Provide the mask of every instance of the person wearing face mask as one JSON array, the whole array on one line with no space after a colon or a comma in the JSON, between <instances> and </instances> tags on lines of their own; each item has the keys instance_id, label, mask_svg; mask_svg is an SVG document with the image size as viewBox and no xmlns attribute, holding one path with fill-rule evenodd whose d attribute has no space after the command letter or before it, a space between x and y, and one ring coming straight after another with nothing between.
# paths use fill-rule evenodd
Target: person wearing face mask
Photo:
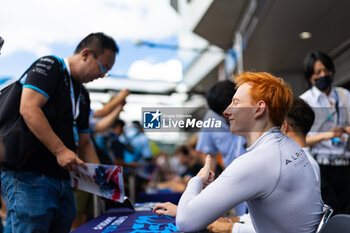
<instances>
[{"instance_id":1,"label":"person wearing face mask","mask_svg":"<svg viewBox=\"0 0 350 233\"><path fill-rule=\"evenodd\" d=\"M310 146L310 151L320 166L321 176L321 188L323 200L334 209L335 214L342 213L350 214L350 160L349 139L350 129L349 122L350 92L342 88L332 86L335 69L332 59L323 52L313 51L307 55L304 61L304 69L305 77L311 88L304 93L300 97L312 107L316 116L315 121L306 139L307 145Z\"/></svg>"}]
</instances>

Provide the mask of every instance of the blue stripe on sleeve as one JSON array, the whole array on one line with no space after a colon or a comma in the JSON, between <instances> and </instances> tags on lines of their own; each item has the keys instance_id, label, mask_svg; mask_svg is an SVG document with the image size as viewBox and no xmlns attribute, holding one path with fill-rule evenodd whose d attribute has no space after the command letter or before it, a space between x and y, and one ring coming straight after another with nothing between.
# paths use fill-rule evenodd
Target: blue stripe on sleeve
<instances>
[{"instance_id":1,"label":"blue stripe on sleeve","mask_svg":"<svg viewBox=\"0 0 350 233\"><path fill-rule=\"evenodd\" d=\"M42 94L49 99L50 97L47 93L35 86L27 84L26 84L22 86L24 87L22 88L30 88L35 90Z\"/></svg>"},{"instance_id":2,"label":"blue stripe on sleeve","mask_svg":"<svg viewBox=\"0 0 350 233\"><path fill-rule=\"evenodd\" d=\"M78 133L89 133L92 131L89 129L83 129L78 131L80 132Z\"/></svg>"}]
</instances>

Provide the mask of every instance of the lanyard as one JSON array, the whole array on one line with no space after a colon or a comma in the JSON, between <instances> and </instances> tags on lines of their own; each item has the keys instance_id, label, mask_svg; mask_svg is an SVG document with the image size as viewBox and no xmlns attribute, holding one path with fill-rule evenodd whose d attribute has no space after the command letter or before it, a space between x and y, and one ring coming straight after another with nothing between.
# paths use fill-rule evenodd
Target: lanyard
<instances>
[{"instance_id":1,"label":"lanyard","mask_svg":"<svg viewBox=\"0 0 350 233\"><path fill-rule=\"evenodd\" d=\"M339 104L339 99L338 92L335 88L334 92L335 90L336 100L335 105L335 109L336 111L332 113L329 112L329 109L325 109L325 110L327 113L327 120L331 121L333 118L334 114L336 114L337 115L336 124L338 126L340 122ZM313 91L312 94L314 95Z\"/></svg>"},{"instance_id":2,"label":"lanyard","mask_svg":"<svg viewBox=\"0 0 350 233\"><path fill-rule=\"evenodd\" d=\"M67 58L65 58L64 61L67 73L68 73L70 82L70 92L72 107L72 112L74 121L74 125L76 125L76 119L78 118L80 111L80 107L79 109L80 103L81 93L81 89L79 86L79 95L77 101L75 101L74 86L73 88L72 78L70 72L70 68L69 63Z\"/></svg>"},{"instance_id":3,"label":"lanyard","mask_svg":"<svg viewBox=\"0 0 350 233\"><path fill-rule=\"evenodd\" d=\"M75 101L75 97L73 85L71 75L70 78L70 93L72 105L72 110L74 122L74 125L76 125L76 119L78 118L80 111L80 107L79 109L80 104L81 92L81 88L79 88L79 95L76 103Z\"/></svg>"},{"instance_id":4,"label":"lanyard","mask_svg":"<svg viewBox=\"0 0 350 233\"><path fill-rule=\"evenodd\" d=\"M75 97L73 84L71 75L70 74L70 69L68 59L64 59L64 63L66 64L66 69L69 76L70 84L70 94L72 106L73 124L73 135L75 143L75 146L78 147L79 145L79 136L78 127L77 129L76 121L79 115L80 111L80 104L81 92L81 88L79 85L79 95L77 101L75 101Z\"/></svg>"},{"instance_id":5,"label":"lanyard","mask_svg":"<svg viewBox=\"0 0 350 233\"><path fill-rule=\"evenodd\" d=\"M338 126L340 122L339 104L339 98L337 90L333 90L335 91L336 98L335 109L336 111L334 113L330 114L328 110L327 113L328 111L328 120L332 120L333 119L333 115L335 114L337 115L336 126Z\"/></svg>"},{"instance_id":6,"label":"lanyard","mask_svg":"<svg viewBox=\"0 0 350 233\"><path fill-rule=\"evenodd\" d=\"M335 90L336 97L336 101L335 105L337 116L337 126L339 125L340 121L339 105L339 99L338 92L339 91Z\"/></svg>"},{"instance_id":7,"label":"lanyard","mask_svg":"<svg viewBox=\"0 0 350 233\"><path fill-rule=\"evenodd\" d=\"M76 147L80 146L79 145L79 135L78 128L76 123L76 119L78 118L80 111L79 105L80 106L81 89L79 86L79 95L76 103L75 101L75 97L73 85L71 75L70 77L70 91L72 106L73 120L74 118L73 125L73 135Z\"/></svg>"}]
</instances>

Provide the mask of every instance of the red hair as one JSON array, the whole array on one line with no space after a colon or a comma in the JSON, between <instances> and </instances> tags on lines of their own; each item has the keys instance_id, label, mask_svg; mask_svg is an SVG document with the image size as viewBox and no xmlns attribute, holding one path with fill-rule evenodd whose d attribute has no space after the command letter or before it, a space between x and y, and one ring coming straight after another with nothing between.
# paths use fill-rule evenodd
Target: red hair
<instances>
[{"instance_id":1,"label":"red hair","mask_svg":"<svg viewBox=\"0 0 350 233\"><path fill-rule=\"evenodd\" d=\"M236 77L235 78L236 88L246 83L252 86L249 92L249 96L257 103L258 101L263 100L266 104L269 110L269 117L273 124L277 126L281 126L284 120L292 105L293 101L293 93L291 89L287 83L282 79L265 72L255 73L250 72L246 72L241 75Z\"/></svg>"}]
</instances>

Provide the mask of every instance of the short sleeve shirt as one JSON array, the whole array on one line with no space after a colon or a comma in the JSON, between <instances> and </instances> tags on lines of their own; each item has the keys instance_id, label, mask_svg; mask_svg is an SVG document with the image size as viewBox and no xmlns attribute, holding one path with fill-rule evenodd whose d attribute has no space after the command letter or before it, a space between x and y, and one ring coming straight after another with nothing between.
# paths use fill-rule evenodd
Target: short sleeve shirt
<instances>
[{"instance_id":1,"label":"short sleeve shirt","mask_svg":"<svg viewBox=\"0 0 350 233\"><path fill-rule=\"evenodd\" d=\"M76 150L73 132L73 126L74 122L72 110L72 100L70 92L70 77L68 73L63 59L52 56L46 56L36 60L25 73L21 81L23 88L30 88L46 96L48 100L43 108L45 115L49 122L51 127L55 133L70 150L74 151ZM41 143L30 155L21 169L34 172L58 178L70 179L68 172L58 165L56 157ZM79 115L76 121L79 133L85 133L89 132L89 124L90 102L89 95L85 88L72 77L72 82L74 91L75 101L77 101L80 92Z\"/></svg>"},{"instance_id":2,"label":"short sleeve shirt","mask_svg":"<svg viewBox=\"0 0 350 233\"><path fill-rule=\"evenodd\" d=\"M315 120L307 136L312 136L317 134L321 132L327 132L331 130L335 126L345 127L349 124L350 118L346 119L350 114L349 109L350 97L350 93L347 89L343 89L344 95L344 100L338 87L332 89L328 96L313 86L312 88L308 90L300 96L304 101L310 105L315 113ZM338 157L342 158L344 155L346 158L350 158L350 150L347 149L347 145L348 135L345 133L343 133L342 138L343 138L342 142L338 145L333 145L332 140L324 140L312 146L310 151L313 155L317 154L317 158L321 160ZM335 106L338 101L338 112L335 107ZM335 105L331 106L330 102L331 102Z\"/></svg>"}]
</instances>

